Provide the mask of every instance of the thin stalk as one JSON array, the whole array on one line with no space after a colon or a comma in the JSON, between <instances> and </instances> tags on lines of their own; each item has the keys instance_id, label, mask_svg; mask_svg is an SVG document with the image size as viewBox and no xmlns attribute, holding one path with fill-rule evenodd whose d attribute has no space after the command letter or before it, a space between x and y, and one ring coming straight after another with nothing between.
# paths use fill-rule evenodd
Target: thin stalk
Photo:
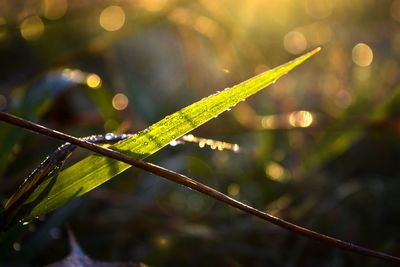
<instances>
[{"instance_id":1,"label":"thin stalk","mask_svg":"<svg viewBox=\"0 0 400 267\"><path fill-rule=\"evenodd\" d=\"M256 209L250 206L236 200L212 188L186 176L153 164L134 159L124 154L77 138L20 118L4 112L0 112L0 120L24 128L28 129L34 132L77 145L107 157L115 159L144 170L190 188L247 213L295 233L334 247L371 257L377 258L393 262L400 263L400 258L395 256L384 253L363 247L325 235L297 225Z\"/></svg>"}]
</instances>

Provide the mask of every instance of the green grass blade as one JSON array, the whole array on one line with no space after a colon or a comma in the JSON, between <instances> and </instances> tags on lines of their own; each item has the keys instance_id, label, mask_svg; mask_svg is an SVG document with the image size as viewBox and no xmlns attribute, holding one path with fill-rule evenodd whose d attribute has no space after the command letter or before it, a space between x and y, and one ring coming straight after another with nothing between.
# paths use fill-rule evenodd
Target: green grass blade
<instances>
[{"instance_id":1,"label":"green grass blade","mask_svg":"<svg viewBox=\"0 0 400 267\"><path fill-rule=\"evenodd\" d=\"M198 101L163 119L142 131L135 136L115 145L110 148L124 153L136 159L143 159L154 153L174 140L208 121L269 85L319 51L318 48L294 60L256 76L239 84ZM112 159L97 155L92 155L61 172L59 176L43 182L24 204L12 220L29 220L37 216L45 214L59 207L69 201L93 189L130 167L129 165Z\"/></svg>"}]
</instances>

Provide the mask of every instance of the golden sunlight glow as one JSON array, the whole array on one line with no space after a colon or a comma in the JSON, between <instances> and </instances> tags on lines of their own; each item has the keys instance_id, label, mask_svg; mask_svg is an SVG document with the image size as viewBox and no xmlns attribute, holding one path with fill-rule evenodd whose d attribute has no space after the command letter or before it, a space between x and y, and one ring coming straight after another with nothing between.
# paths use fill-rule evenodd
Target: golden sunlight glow
<instances>
[{"instance_id":1,"label":"golden sunlight glow","mask_svg":"<svg viewBox=\"0 0 400 267\"><path fill-rule=\"evenodd\" d=\"M303 111L298 111L290 113L288 120L289 124L294 127L301 127L303 128L308 127L312 124L313 120L313 117L311 113L307 111L305 111L301 110Z\"/></svg>"},{"instance_id":2,"label":"golden sunlight glow","mask_svg":"<svg viewBox=\"0 0 400 267\"><path fill-rule=\"evenodd\" d=\"M95 89L99 88L102 82L101 78L96 74L91 74L87 76L86 81L87 86L91 88Z\"/></svg>"},{"instance_id":3,"label":"golden sunlight glow","mask_svg":"<svg viewBox=\"0 0 400 267\"><path fill-rule=\"evenodd\" d=\"M22 21L21 25L20 26L20 30L22 37L26 40L30 41L35 40L41 37L44 31L44 25L40 17L36 16L31 16Z\"/></svg>"},{"instance_id":4,"label":"golden sunlight glow","mask_svg":"<svg viewBox=\"0 0 400 267\"><path fill-rule=\"evenodd\" d=\"M370 65L372 63L373 57L373 52L371 48L366 44L362 43L360 43L353 47L352 53L352 57L353 61L356 65L363 67L366 67Z\"/></svg>"},{"instance_id":5,"label":"golden sunlight glow","mask_svg":"<svg viewBox=\"0 0 400 267\"><path fill-rule=\"evenodd\" d=\"M103 27L105 30L110 31L116 31L118 30L124 25L125 21L125 13L123 9L119 6L107 6L101 13L99 18L99 22L102 28Z\"/></svg>"},{"instance_id":6,"label":"golden sunlight glow","mask_svg":"<svg viewBox=\"0 0 400 267\"><path fill-rule=\"evenodd\" d=\"M125 110L128 105L129 101L126 95L121 93L119 93L115 95L112 100L112 106L117 110Z\"/></svg>"},{"instance_id":7,"label":"golden sunlight glow","mask_svg":"<svg viewBox=\"0 0 400 267\"><path fill-rule=\"evenodd\" d=\"M307 41L303 33L302 33L298 31L290 31L285 35L284 40L284 47L289 53L294 54L299 54L303 52L307 47Z\"/></svg>"},{"instance_id":8,"label":"golden sunlight glow","mask_svg":"<svg viewBox=\"0 0 400 267\"><path fill-rule=\"evenodd\" d=\"M266 165L265 170L266 175L273 180L278 181L282 181L284 178L285 180L285 169L279 164L275 162L271 162Z\"/></svg>"},{"instance_id":9,"label":"golden sunlight glow","mask_svg":"<svg viewBox=\"0 0 400 267\"><path fill-rule=\"evenodd\" d=\"M306 0L305 3L306 12L311 16L317 19L322 19L327 17L330 16L333 10L334 5L332 0Z\"/></svg>"},{"instance_id":10,"label":"golden sunlight glow","mask_svg":"<svg viewBox=\"0 0 400 267\"><path fill-rule=\"evenodd\" d=\"M232 183L228 185L227 192L229 196L233 197L237 197L239 195L240 191L240 187L239 185L235 183Z\"/></svg>"},{"instance_id":11,"label":"golden sunlight glow","mask_svg":"<svg viewBox=\"0 0 400 267\"><path fill-rule=\"evenodd\" d=\"M59 19L65 15L67 10L68 4L67 0L42 0L42 8L43 16L48 19L51 20L55 20Z\"/></svg>"}]
</instances>

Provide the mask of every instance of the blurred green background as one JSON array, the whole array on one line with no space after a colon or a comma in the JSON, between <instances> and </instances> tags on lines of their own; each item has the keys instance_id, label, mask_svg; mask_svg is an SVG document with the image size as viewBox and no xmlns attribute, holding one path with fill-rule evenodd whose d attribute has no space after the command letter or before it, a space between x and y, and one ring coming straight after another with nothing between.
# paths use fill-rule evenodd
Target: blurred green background
<instances>
[{"instance_id":1,"label":"blurred green background","mask_svg":"<svg viewBox=\"0 0 400 267\"><path fill-rule=\"evenodd\" d=\"M66 0L0 0L0 109L76 136L110 132L136 132L193 102L287 61L317 46L323 46L320 53L272 86L194 131L193 135L238 144L241 152L219 151L190 144L166 148L147 160L194 178L257 208L279 217L326 234L395 255L400 255L400 200L398 192L400 188L400 98L399 77L400 37L400 0L283 0L277 1L199 0L195 1L141 0L112 1ZM303 238L235 210L195 192L136 169L130 169L106 184L39 220L13 229L0 241L0 265L43 265L64 258L68 252L68 239L64 231L68 223L86 253L97 260L143 262L152 266L389 266L384 262L341 251ZM42 159L56 148L60 142L0 123L0 197L3 204ZM67 165L77 161L89 153L79 148Z\"/></svg>"}]
</instances>

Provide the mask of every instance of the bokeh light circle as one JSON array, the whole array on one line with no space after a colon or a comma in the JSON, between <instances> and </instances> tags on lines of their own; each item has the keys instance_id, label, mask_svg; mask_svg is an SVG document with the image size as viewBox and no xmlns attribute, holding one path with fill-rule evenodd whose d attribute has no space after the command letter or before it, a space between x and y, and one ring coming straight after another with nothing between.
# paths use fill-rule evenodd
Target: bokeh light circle
<instances>
[{"instance_id":1,"label":"bokeh light circle","mask_svg":"<svg viewBox=\"0 0 400 267\"><path fill-rule=\"evenodd\" d=\"M43 16L47 19L51 20L55 20L59 19L65 15L67 11L68 5L68 4L67 0L43 0L42 3L42 8Z\"/></svg>"},{"instance_id":2,"label":"bokeh light circle","mask_svg":"<svg viewBox=\"0 0 400 267\"><path fill-rule=\"evenodd\" d=\"M26 40L31 41L35 40L39 38L43 35L44 29L45 28L43 23L40 17L36 16L31 16L22 21L21 25L20 26L20 30L22 37Z\"/></svg>"},{"instance_id":3,"label":"bokeh light circle","mask_svg":"<svg viewBox=\"0 0 400 267\"><path fill-rule=\"evenodd\" d=\"M284 40L284 48L290 53L295 54L299 54L303 52L307 47L307 41L305 37L301 32L297 31L290 31L285 35Z\"/></svg>"},{"instance_id":4,"label":"bokeh light circle","mask_svg":"<svg viewBox=\"0 0 400 267\"><path fill-rule=\"evenodd\" d=\"M373 59L373 52L371 48L367 44L363 43L359 43L353 47L352 54L352 59L355 64L362 67L366 67L370 65L372 63Z\"/></svg>"},{"instance_id":5,"label":"bokeh light circle","mask_svg":"<svg viewBox=\"0 0 400 267\"><path fill-rule=\"evenodd\" d=\"M125 110L128 105L129 101L126 95L121 93L117 93L113 98L112 101L112 105L114 109L119 110Z\"/></svg>"},{"instance_id":6,"label":"bokeh light circle","mask_svg":"<svg viewBox=\"0 0 400 267\"><path fill-rule=\"evenodd\" d=\"M101 27L108 31L116 31L120 29L123 26L125 22L125 13L123 9L119 6L107 6L101 13L99 19L99 23Z\"/></svg>"}]
</instances>

